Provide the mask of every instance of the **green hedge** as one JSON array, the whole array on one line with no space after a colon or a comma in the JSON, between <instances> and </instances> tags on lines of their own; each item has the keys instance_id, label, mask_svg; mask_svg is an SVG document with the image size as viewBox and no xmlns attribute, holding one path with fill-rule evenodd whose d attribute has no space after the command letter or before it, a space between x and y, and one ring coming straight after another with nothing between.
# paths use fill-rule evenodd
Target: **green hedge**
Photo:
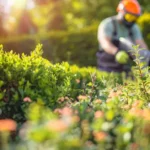
<instances>
[{"instance_id":1,"label":"green hedge","mask_svg":"<svg viewBox=\"0 0 150 150\"><path fill-rule=\"evenodd\" d=\"M90 86L93 79L94 78L95 85L94 90L93 98L98 98L100 89L104 89L105 85L101 79L105 77L109 80L109 78L115 81L113 76L109 77L107 73L101 73L95 68L87 67L89 68L80 68L75 65L71 66L67 63L64 62L60 64L55 64L55 65L51 63L47 60L41 57L42 53L41 45L37 45L36 49L28 56L24 54L19 55L14 53L13 51L7 52L4 51L2 45L0 51L0 113L0 118L11 118L19 122L25 121L25 109L27 108L31 101L37 101L47 106L52 109L53 109L64 104L59 104L59 98L64 97L74 100L81 94L85 94L89 93L93 87ZM104 95L102 99L105 99Z\"/></svg>"},{"instance_id":2,"label":"green hedge","mask_svg":"<svg viewBox=\"0 0 150 150\"><path fill-rule=\"evenodd\" d=\"M53 65L47 60L42 58L41 55L42 54L41 45L38 45L35 50L31 54L30 56L23 55L18 55L12 52L12 51L8 53L3 51L2 46L0 52L0 107L1 111L0 118L12 118L18 121L24 121L25 117L24 110L28 105L30 101L39 101L44 104L51 108L55 107L57 102L56 102L59 97L66 96L69 91L70 87L71 74L68 70L68 65L64 63L61 65Z\"/></svg>"},{"instance_id":3,"label":"green hedge","mask_svg":"<svg viewBox=\"0 0 150 150\"><path fill-rule=\"evenodd\" d=\"M38 45L34 51L27 57L25 54L19 55L12 52L5 52L1 45L0 52L0 120L2 124L3 120L1 118L11 118L20 123L26 121L21 130L19 125L20 135L21 141L16 143L11 144L11 149L22 150L33 150L39 148L46 150L50 148L59 149L74 150L78 149L83 150L95 150L99 149L104 150L132 150L137 148L139 149L146 150L150 149L150 140L149 142L150 132L149 128L150 122L150 111L149 107L150 91L149 80L150 82L150 74L145 70L141 70L140 64L133 70L135 78L134 80L127 80L122 84L118 84L122 80L119 80L120 74L109 74L98 71L95 67L85 67L81 68L75 65L71 66L67 63L53 64L41 57L42 54L41 45ZM2 137L5 129L5 128L0 128ZM9 126L6 123L6 128Z\"/></svg>"},{"instance_id":4,"label":"green hedge","mask_svg":"<svg viewBox=\"0 0 150 150\"><path fill-rule=\"evenodd\" d=\"M16 37L12 38L12 37L5 39L1 39L1 44L3 44L6 51L10 51L12 49L16 52L21 54L22 53L29 54L33 50L37 43L39 43L43 44L43 46L44 52L43 57L49 60L54 63L65 61L68 61L70 65L71 64L75 64L81 66L96 66L96 52L98 48L97 37L97 26L92 26L94 27L89 27L81 30L79 31L52 31L48 33L45 34L35 35Z\"/></svg>"}]
</instances>

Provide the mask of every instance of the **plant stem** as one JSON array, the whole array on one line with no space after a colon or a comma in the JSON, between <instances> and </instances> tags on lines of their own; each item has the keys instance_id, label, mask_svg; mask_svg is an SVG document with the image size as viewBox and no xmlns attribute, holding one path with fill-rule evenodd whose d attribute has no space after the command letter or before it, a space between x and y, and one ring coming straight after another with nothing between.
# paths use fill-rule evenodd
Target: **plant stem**
<instances>
[{"instance_id":1,"label":"plant stem","mask_svg":"<svg viewBox=\"0 0 150 150\"><path fill-rule=\"evenodd\" d=\"M145 97L146 95L147 101L149 97L148 97L145 83L144 82L142 79L143 75L142 74L142 70L140 66L140 61L137 61L137 65L139 69L140 79L141 79L144 91L143 90Z\"/></svg>"},{"instance_id":2,"label":"plant stem","mask_svg":"<svg viewBox=\"0 0 150 150\"><path fill-rule=\"evenodd\" d=\"M1 137L1 150L9 150L8 143L9 132L4 132L6 131L0 133Z\"/></svg>"}]
</instances>

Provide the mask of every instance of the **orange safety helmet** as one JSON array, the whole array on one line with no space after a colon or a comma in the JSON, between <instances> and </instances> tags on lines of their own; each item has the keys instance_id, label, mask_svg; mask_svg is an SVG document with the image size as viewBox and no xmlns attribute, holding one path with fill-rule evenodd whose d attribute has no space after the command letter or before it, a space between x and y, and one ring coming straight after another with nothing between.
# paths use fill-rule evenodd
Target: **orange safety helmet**
<instances>
[{"instance_id":1,"label":"orange safety helmet","mask_svg":"<svg viewBox=\"0 0 150 150\"><path fill-rule=\"evenodd\" d=\"M124 11L127 13L134 14L132 15L140 16L141 14L141 9L140 5L137 0L122 0L119 4L117 8L117 12Z\"/></svg>"}]
</instances>

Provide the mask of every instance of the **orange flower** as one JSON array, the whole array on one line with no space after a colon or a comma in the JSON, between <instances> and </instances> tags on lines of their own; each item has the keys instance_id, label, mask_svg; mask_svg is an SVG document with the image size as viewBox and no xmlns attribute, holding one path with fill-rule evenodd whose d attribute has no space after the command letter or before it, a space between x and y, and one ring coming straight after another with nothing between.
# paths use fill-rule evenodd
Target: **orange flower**
<instances>
[{"instance_id":1,"label":"orange flower","mask_svg":"<svg viewBox=\"0 0 150 150\"><path fill-rule=\"evenodd\" d=\"M149 120L150 122L150 110L149 109L145 109L144 111L143 109L143 116L145 120Z\"/></svg>"},{"instance_id":2,"label":"orange flower","mask_svg":"<svg viewBox=\"0 0 150 150\"><path fill-rule=\"evenodd\" d=\"M1 119L0 122L0 131L15 131L17 126L16 122L14 120L8 119Z\"/></svg>"},{"instance_id":3,"label":"orange flower","mask_svg":"<svg viewBox=\"0 0 150 150\"><path fill-rule=\"evenodd\" d=\"M94 115L94 116L97 120L97 118L102 118L104 115L105 114L101 111L96 111Z\"/></svg>"},{"instance_id":4,"label":"orange flower","mask_svg":"<svg viewBox=\"0 0 150 150\"><path fill-rule=\"evenodd\" d=\"M109 94L108 98L111 98L116 97L122 94L122 91L120 90L117 91L111 90Z\"/></svg>"},{"instance_id":5,"label":"orange flower","mask_svg":"<svg viewBox=\"0 0 150 150\"><path fill-rule=\"evenodd\" d=\"M26 97L22 100L25 102L31 102L33 101L29 98L31 97Z\"/></svg>"},{"instance_id":6,"label":"orange flower","mask_svg":"<svg viewBox=\"0 0 150 150\"><path fill-rule=\"evenodd\" d=\"M131 106L127 104L121 107L124 108L122 109L128 110L130 107Z\"/></svg>"},{"instance_id":7,"label":"orange flower","mask_svg":"<svg viewBox=\"0 0 150 150\"><path fill-rule=\"evenodd\" d=\"M58 109L60 108L55 109L54 112L55 113L61 116L72 116L73 112L73 110L72 109L68 107L64 107L63 109Z\"/></svg>"},{"instance_id":8,"label":"orange flower","mask_svg":"<svg viewBox=\"0 0 150 150\"><path fill-rule=\"evenodd\" d=\"M48 129L53 130L51 131L61 132L65 131L68 127L68 125L62 120L52 120L54 121L50 121L47 125Z\"/></svg>"},{"instance_id":9,"label":"orange flower","mask_svg":"<svg viewBox=\"0 0 150 150\"><path fill-rule=\"evenodd\" d=\"M78 100L86 100L87 98L87 96L83 95L79 95L78 98Z\"/></svg>"},{"instance_id":10,"label":"orange flower","mask_svg":"<svg viewBox=\"0 0 150 150\"><path fill-rule=\"evenodd\" d=\"M131 108L129 112L130 114L136 117L143 117L143 110L138 108Z\"/></svg>"},{"instance_id":11,"label":"orange flower","mask_svg":"<svg viewBox=\"0 0 150 150\"><path fill-rule=\"evenodd\" d=\"M64 107L61 111L61 115L66 116L71 116L73 112L71 108L67 107Z\"/></svg>"},{"instance_id":12,"label":"orange flower","mask_svg":"<svg viewBox=\"0 0 150 150\"><path fill-rule=\"evenodd\" d=\"M106 139L107 135L105 132L101 131L102 132L93 132L93 134L95 138L96 141L104 141Z\"/></svg>"},{"instance_id":13,"label":"orange flower","mask_svg":"<svg viewBox=\"0 0 150 150\"><path fill-rule=\"evenodd\" d=\"M94 103L99 104L103 103L102 102L102 100L98 99L97 98L94 102Z\"/></svg>"},{"instance_id":14,"label":"orange flower","mask_svg":"<svg viewBox=\"0 0 150 150\"><path fill-rule=\"evenodd\" d=\"M140 106L142 102L143 101L137 100L132 104L132 107L137 107L135 108L139 107L140 107Z\"/></svg>"}]
</instances>

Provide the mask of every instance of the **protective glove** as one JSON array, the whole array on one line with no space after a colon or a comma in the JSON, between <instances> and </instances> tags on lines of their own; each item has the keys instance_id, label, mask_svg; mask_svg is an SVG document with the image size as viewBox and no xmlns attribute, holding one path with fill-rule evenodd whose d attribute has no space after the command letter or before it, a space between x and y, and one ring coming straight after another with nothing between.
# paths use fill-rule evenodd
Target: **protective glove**
<instances>
[{"instance_id":1,"label":"protective glove","mask_svg":"<svg viewBox=\"0 0 150 150\"><path fill-rule=\"evenodd\" d=\"M127 64L129 59L129 55L124 51L118 51L115 57L116 61L121 64Z\"/></svg>"}]
</instances>

